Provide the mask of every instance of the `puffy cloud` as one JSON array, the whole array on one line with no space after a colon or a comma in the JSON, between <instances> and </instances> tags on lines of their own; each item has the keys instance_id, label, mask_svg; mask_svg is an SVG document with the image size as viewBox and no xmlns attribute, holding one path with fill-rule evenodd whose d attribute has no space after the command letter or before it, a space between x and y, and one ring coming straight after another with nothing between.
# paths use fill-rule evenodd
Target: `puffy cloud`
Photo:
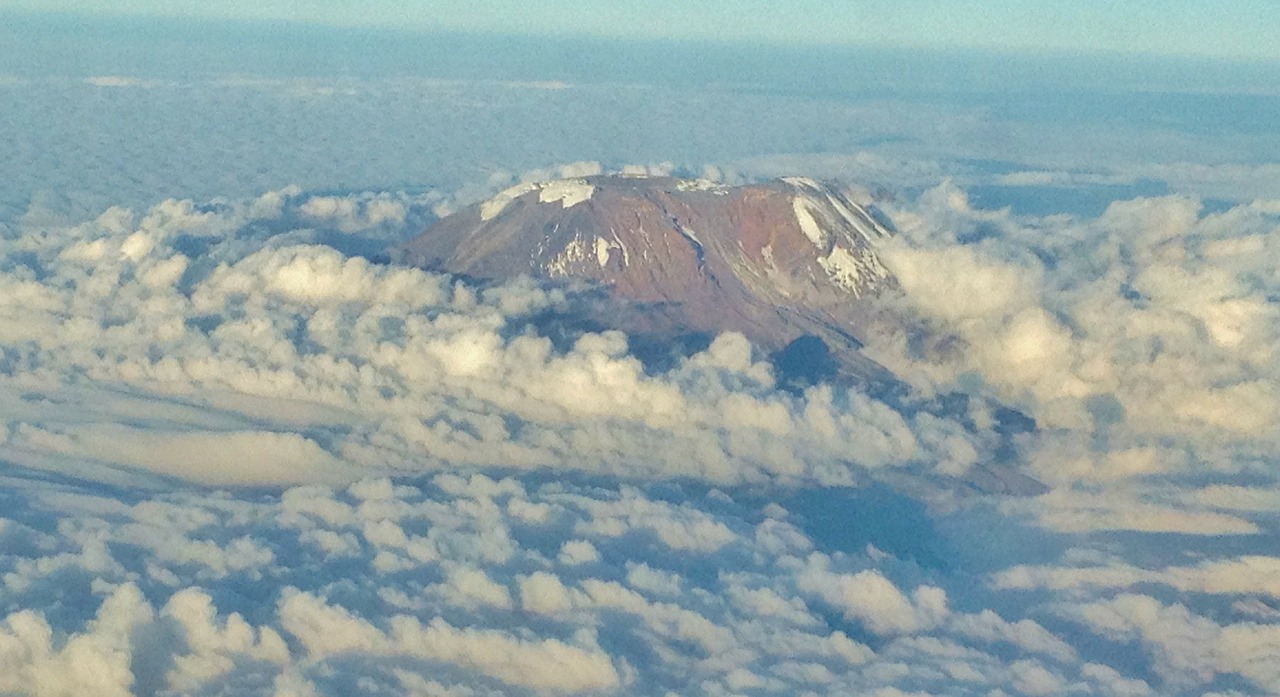
<instances>
[{"instance_id":1,"label":"puffy cloud","mask_svg":"<svg viewBox=\"0 0 1280 697\"><path fill-rule=\"evenodd\" d=\"M527 611L539 614L557 614L570 610L573 605L573 599L565 585L554 575L544 572L539 572L519 578L519 589L521 606Z\"/></svg>"},{"instance_id":2,"label":"puffy cloud","mask_svg":"<svg viewBox=\"0 0 1280 697\"><path fill-rule=\"evenodd\" d=\"M1107 693L1117 695L1117 697L1141 697L1154 694L1150 686L1143 680L1125 677L1109 666L1094 663L1090 663L1082 667L1080 672L1083 678L1087 678Z\"/></svg>"},{"instance_id":3,"label":"puffy cloud","mask_svg":"<svg viewBox=\"0 0 1280 697\"><path fill-rule=\"evenodd\" d=\"M1023 267L1000 259L982 255L976 250L963 246L935 249L890 245L882 253L883 259L903 287L911 302L929 316L950 322L959 322L1007 317L1017 310L1035 304L1041 270L1037 267Z\"/></svg>"},{"instance_id":4,"label":"puffy cloud","mask_svg":"<svg viewBox=\"0 0 1280 697\"><path fill-rule=\"evenodd\" d=\"M553 639L536 642L523 641L501 632L456 629L440 619L424 626L413 619L392 618L395 642L412 647L413 653L470 667L513 685L530 687L535 689L574 692L611 689L619 686L620 677L609 657L597 648L584 648L567 644Z\"/></svg>"},{"instance_id":5,"label":"puffy cloud","mask_svg":"<svg viewBox=\"0 0 1280 697\"><path fill-rule=\"evenodd\" d=\"M1157 671L1174 687L1202 685L1211 682L1218 673L1236 673L1263 691L1271 692L1280 687L1280 672L1277 661L1280 656L1280 630L1277 626L1248 623L1221 626L1180 604L1166 605L1147 595L1122 594L1110 600L1076 608L1087 624L1112 637L1138 640L1152 655Z\"/></svg>"},{"instance_id":6,"label":"puffy cloud","mask_svg":"<svg viewBox=\"0 0 1280 697\"><path fill-rule=\"evenodd\" d=\"M977 614L954 614L948 624L952 630L965 636L990 642L1006 641L1027 652L1045 655L1064 663L1072 661L1076 654L1069 644L1051 633L1033 620L1025 619L1014 622L1008 622L990 609Z\"/></svg>"},{"instance_id":7,"label":"puffy cloud","mask_svg":"<svg viewBox=\"0 0 1280 697\"><path fill-rule=\"evenodd\" d=\"M269 627L253 628L237 613L233 613L220 623L217 617L217 611L210 596L199 590L188 588L179 591L170 597L160 614L162 618L173 620L179 628L178 632L188 651L173 658L173 666L165 677L166 683L178 690L193 689L201 685L215 682L233 669L238 661L258 660L277 665L287 665L291 659L288 647L279 634Z\"/></svg>"},{"instance_id":8,"label":"puffy cloud","mask_svg":"<svg viewBox=\"0 0 1280 697\"><path fill-rule=\"evenodd\" d=\"M464 566L456 566L447 570L447 583L431 589L442 594L451 605L467 608L487 606L502 609L510 609L512 605L511 595L506 586L496 582L481 569Z\"/></svg>"},{"instance_id":9,"label":"puffy cloud","mask_svg":"<svg viewBox=\"0 0 1280 697\"><path fill-rule=\"evenodd\" d=\"M561 546L558 558L562 564L573 565L596 562L600 559L599 553L594 545L586 540L575 539L564 542Z\"/></svg>"},{"instance_id":10,"label":"puffy cloud","mask_svg":"<svg viewBox=\"0 0 1280 697\"><path fill-rule=\"evenodd\" d=\"M5 599L29 606L67 586L93 588L105 599L90 621L43 612L23 609L4 618L0 655L8 675L28 676L88 651L85 666L120 666L94 675L105 693L224 690L329 695L358 682L366 688L427 694L497 694L523 689L544 693L594 691L660 694L682 690L869 693L884 689L935 693L960 684L972 689L1045 692L1078 677L1138 694L1131 666L1085 667L1072 648L1028 617L989 610L970 614L949 609L953 578L925 584L911 565L878 550L859 555L815 550L825 545L780 519L801 519L777 503L747 504L723 492L673 503L624 485L522 474L497 476L444 474L410 483L371 478L339 489L307 485L272 494L255 491L212 495L199 491L156 493L126 504L109 492L32 497L26 526L5 525L31 541L14 549L26 566L24 583L5 586ZM635 513L660 510L674 519L713 521L729 531L751 531L750 518L765 535L734 534L715 544L671 550ZM564 541L603 520L638 521L629 534L591 533L591 562L563 556ZM1241 627L1221 636L1264 658L1267 648ZM341 555L313 542L320 533L355 539ZM92 543L107 560L67 552ZM1239 671L1263 672L1259 658L1240 661ZM1128 631L1115 622L1097 626L1103 634ZM847 632L873 634L874 650ZM70 671L57 680L88 680L89 673ZM546 512L533 520L517 511L532 507ZM987 646L1013 649L1007 657L982 650ZM259 559L242 547L247 540L263 553Z\"/></svg>"},{"instance_id":11,"label":"puffy cloud","mask_svg":"<svg viewBox=\"0 0 1280 697\"><path fill-rule=\"evenodd\" d=\"M1278 401L1271 378L1279 367L1274 349L1280 317L1272 299L1277 288L1274 267L1275 214L1265 205L1253 204L1207 215L1197 199L1181 196L1114 202L1097 220L1023 219L1010 213L975 210L962 191L950 183L925 194L916 206L903 210L903 236L886 250L886 261L903 281L906 303L952 340L913 349L902 340L875 347L877 357L937 389L970 389L983 384L1007 401L1023 405L1043 424L1069 429L1087 440L1105 436L1109 449L1149 447L1163 438L1197 449L1219 461L1231 459L1231 443L1274 444ZM1060 471L1050 465L1037 471L1047 479L1108 478L1125 466Z\"/></svg>"},{"instance_id":12,"label":"puffy cloud","mask_svg":"<svg viewBox=\"0 0 1280 697\"><path fill-rule=\"evenodd\" d=\"M28 465L93 477L127 478L129 472L176 476L214 485L348 482L366 473L429 469L455 465L571 468L661 478L677 473L718 482L789 480L849 484L859 468L920 467L934 450L959 473L975 460L962 429L940 440L925 415L916 423L886 404L851 390L819 387L800 397L775 391L768 365L755 360L743 337L728 334L663 374L649 375L620 332L586 333L566 349L537 334L531 316L566 303L565 290L542 287L527 279L483 289L420 270L380 265L328 246L295 244L316 232L288 228L293 221L330 209L290 190L245 201L198 207L189 201L166 201L139 215L117 208L90 222L51 231L40 227L8 245L41 260L41 281L24 264L0 276L9 288L5 342L28 369L7 378L30 383L53 401L70 398L55 375L84 374L80 399L149 409L143 421L113 420L105 407L91 421L64 410L37 410L15 403L1 450ZM675 541L676 527L661 533L672 544L708 544L707 540ZM151 406L163 400L182 405L165 415ZM263 225L281 228L263 244Z\"/></svg>"},{"instance_id":13,"label":"puffy cloud","mask_svg":"<svg viewBox=\"0 0 1280 697\"><path fill-rule=\"evenodd\" d=\"M921 586L915 589L909 597L892 582L876 570L866 570L853 574L829 571L829 560L817 552L808 557L806 569L798 575L797 582L800 589L841 610L848 618L862 622L869 630L878 634L910 633L930 629L945 619L949 612L945 590L932 586Z\"/></svg>"},{"instance_id":14,"label":"puffy cloud","mask_svg":"<svg viewBox=\"0 0 1280 697\"><path fill-rule=\"evenodd\" d=\"M624 498L620 501L599 502L583 499L576 501L592 514L591 520L579 527L583 532L610 537L615 537L638 530L649 530L667 547L675 552L714 552L735 539L735 534L722 523L689 506L674 506L652 501L640 495L638 491L629 488L624 490Z\"/></svg>"},{"instance_id":15,"label":"puffy cloud","mask_svg":"<svg viewBox=\"0 0 1280 697\"><path fill-rule=\"evenodd\" d=\"M45 618L34 610L23 610L6 617L0 628L0 689L10 692L40 695L93 694L125 697L132 694L135 677L130 668L131 635L137 626L153 621L154 612L134 585L123 585L111 592L85 630L59 641Z\"/></svg>"},{"instance_id":16,"label":"puffy cloud","mask_svg":"<svg viewBox=\"0 0 1280 697\"><path fill-rule=\"evenodd\" d=\"M403 202L395 200L386 194L366 195L356 197L318 196L310 197L299 207L299 211L305 218L333 223L342 232L356 232L386 224L403 224L407 213L407 207Z\"/></svg>"},{"instance_id":17,"label":"puffy cloud","mask_svg":"<svg viewBox=\"0 0 1280 697\"><path fill-rule=\"evenodd\" d=\"M413 617L399 615L389 618L390 632L384 632L341 607L330 605L322 599L301 591L284 595L280 610L283 626L301 642L312 658L323 658L353 652L417 657L453 663L491 676L511 685L562 691L596 690L617 687L620 679L609 657L597 649L585 649L552 639L532 642L521 640L503 632L457 628L438 618L424 625Z\"/></svg>"}]
</instances>

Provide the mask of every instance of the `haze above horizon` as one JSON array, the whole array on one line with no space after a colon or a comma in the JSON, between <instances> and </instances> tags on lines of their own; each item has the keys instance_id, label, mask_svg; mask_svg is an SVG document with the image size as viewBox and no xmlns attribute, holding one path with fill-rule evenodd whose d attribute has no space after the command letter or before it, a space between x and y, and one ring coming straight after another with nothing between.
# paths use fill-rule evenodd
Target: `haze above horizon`
<instances>
[{"instance_id":1,"label":"haze above horizon","mask_svg":"<svg viewBox=\"0 0 1280 697\"><path fill-rule=\"evenodd\" d=\"M527 36L714 41L730 43L757 42L796 46L817 45L943 49L1039 50L1261 60L1280 60L1280 45L1273 40L1271 28L1280 25L1280 5L1262 0L1234 0L1228 4L1203 0L1141 0L1117 5L1070 0L1048 5L999 0L958 0L941 4L932 0L833 2L829 0L795 0L784 5L763 0L704 0L695 4L673 0L604 4L588 0L560 0L535 4L509 0L476 3L451 0L397 2L377 0L359 4L333 1L303 4L286 0L232 1L210 4L184 0L130 0L118 3L101 0L15 0L11 10L102 18L145 17L204 20L282 21L336 26L523 35Z\"/></svg>"}]
</instances>

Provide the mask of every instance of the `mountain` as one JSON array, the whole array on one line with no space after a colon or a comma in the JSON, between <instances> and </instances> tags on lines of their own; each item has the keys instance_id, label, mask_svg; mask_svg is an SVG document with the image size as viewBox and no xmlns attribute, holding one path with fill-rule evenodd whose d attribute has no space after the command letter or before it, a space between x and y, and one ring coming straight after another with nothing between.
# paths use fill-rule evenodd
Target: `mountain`
<instances>
[{"instance_id":1,"label":"mountain","mask_svg":"<svg viewBox=\"0 0 1280 697\"><path fill-rule=\"evenodd\" d=\"M397 252L400 262L485 279L502 279L524 274L550 279L580 279L598 283L610 298L589 314L599 325L623 329L636 336L670 337L738 331L766 350L781 351L803 337L817 337L847 373L866 379L889 379L884 370L858 353L862 333L877 322L878 308L871 299L898 286L876 255L875 244L893 233L867 196L806 178L788 178L761 184L731 187L704 180L663 177L600 176L518 185L441 220Z\"/></svg>"},{"instance_id":2,"label":"mountain","mask_svg":"<svg viewBox=\"0 0 1280 697\"><path fill-rule=\"evenodd\" d=\"M391 254L396 261L479 279L505 280L524 274L544 279L588 282L598 291L564 317L538 319L539 332L554 339L561 328L569 339L584 329L616 328L628 332L633 354L679 356L725 330L739 331L768 352L782 386L795 388L821 381L852 381L905 412L945 413L969 426L968 394L919 399L894 375L859 352L864 338L877 331L910 331L911 321L883 300L900 292L897 282L875 253L878 243L892 235L892 226L866 195L805 178L786 178L765 183L732 187L694 178L598 176L518 185L442 219ZM1035 428L1034 421L1017 411L992 403L998 444L994 461L974 465L959 483L982 492L1037 494L1044 486L1015 470L1014 441L1018 434Z\"/></svg>"}]
</instances>

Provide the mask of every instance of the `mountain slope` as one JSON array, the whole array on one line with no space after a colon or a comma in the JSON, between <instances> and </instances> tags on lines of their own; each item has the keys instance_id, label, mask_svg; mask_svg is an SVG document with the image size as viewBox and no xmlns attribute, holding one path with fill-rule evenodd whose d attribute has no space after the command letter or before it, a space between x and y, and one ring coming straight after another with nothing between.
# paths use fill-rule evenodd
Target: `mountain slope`
<instances>
[{"instance_id":1,"label":"mountain slope","mask_svg":"<svg viewBox=\"0 0 1280 697\"><path fill-rule=\"evenodd\" d=\"M875 242L891 234L867 202L839 188L806 179L792 178L755 185L728 188L707 181L660 177L604 176L517 186L441 220L398 252L401 262L490 280L526 274L546 279L571 278L599 282L613 299L592 316L605 326L662 336L737 330L765 349L777 351L803 335L817 336L832 347L833 355L852 372L868 378L881 371L857 352L861 331L874 321L875 305L866 300L896 287L896 282L874 253Z\"/></svg>"}]
</instances>

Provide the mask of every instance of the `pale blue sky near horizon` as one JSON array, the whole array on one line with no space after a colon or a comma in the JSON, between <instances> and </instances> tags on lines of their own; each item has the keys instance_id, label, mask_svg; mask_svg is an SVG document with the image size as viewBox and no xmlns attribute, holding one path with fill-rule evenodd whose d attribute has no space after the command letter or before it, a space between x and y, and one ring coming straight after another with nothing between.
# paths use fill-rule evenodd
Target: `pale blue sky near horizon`
<instances>
[{"instance_id":1,"label":"pale blue sky near horizon","mask_svg":"<svg viewBox=\"0 0 1280 697\"><path fill-rule=\"evenodd\" d=\"M1125 3L1103 3L1086 0L1034 3L1021 0L794 0L783 3L768 0L654 0L604 3L599 0L560 0L532 3L522 0L389 0L300 2L296 0L229 0L217 3L177 0L11 0L10 9L101 16L137 16L296 21L331 25L557 36L590 36L608 38L714 40L730 42L757 41L796 45L817 44L1013 50L1036 49L1280 60L1280 43L1274 40L1274 29L1280 26L1280 3L1264 0L1131 0Z\"/></svg>"}]
</instances>

